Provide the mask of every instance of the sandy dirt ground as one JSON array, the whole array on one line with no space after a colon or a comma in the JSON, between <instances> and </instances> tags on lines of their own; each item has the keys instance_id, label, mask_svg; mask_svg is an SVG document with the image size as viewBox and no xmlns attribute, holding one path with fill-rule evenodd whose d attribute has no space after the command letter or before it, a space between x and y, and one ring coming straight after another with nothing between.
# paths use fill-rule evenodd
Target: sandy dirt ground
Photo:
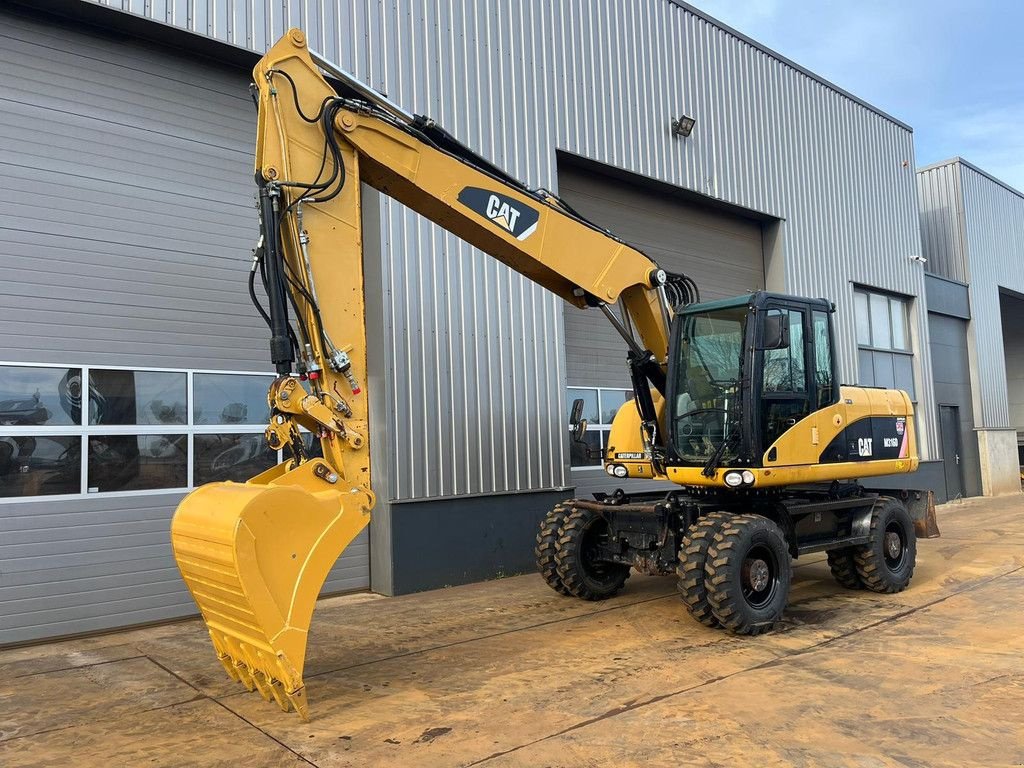
<instances>
[{"instance_id":1,"label":"sandy dirt ground","mask_svg":"<svg viewBox=\"0 0 1024 768\"><path fill-rule=\"evenodd\" d=\"M595 604L559 597L534 574L396 598L358 595L323 600L315 616L305 670L311 721L304 723L226 678L199 621L188 622L0 652L0 765L71 768L87 766L556 766L911 766L1024 765L1024 497L1014 496L940 506L941 538L919 542L918 566L910 589L896 596L846 591L833 582L821 554L797 561L790 606L784 623L769 635L747 639L704 628L685 615L671 578L633 576L619 597Z\"/></svg>"}]
</instances>

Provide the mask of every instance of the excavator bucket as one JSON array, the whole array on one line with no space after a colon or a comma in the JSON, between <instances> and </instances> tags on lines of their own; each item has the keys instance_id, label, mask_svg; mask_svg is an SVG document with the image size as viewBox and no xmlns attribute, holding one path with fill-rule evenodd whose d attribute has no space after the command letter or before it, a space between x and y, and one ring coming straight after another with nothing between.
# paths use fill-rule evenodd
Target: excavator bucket
<instances>
[{"instance_id":1,"label":"excavator bucket","mask_svg":"<svg viewBox=\"0 0 1024 768\"><path fill-rule=\"evenodd\" d=\"M207 626L217 656L228 675L267 700L274 699L285 712L293 707L304 720L309 717L302 675L308 632L315 603L329 570L347 546L369 522L372 494L344 484L325 462L316 459L289 471L282 464L243 484L223 482L202 486L184 498L171 523L171 539L176 562Z\"/></svg>"}]
</instances>

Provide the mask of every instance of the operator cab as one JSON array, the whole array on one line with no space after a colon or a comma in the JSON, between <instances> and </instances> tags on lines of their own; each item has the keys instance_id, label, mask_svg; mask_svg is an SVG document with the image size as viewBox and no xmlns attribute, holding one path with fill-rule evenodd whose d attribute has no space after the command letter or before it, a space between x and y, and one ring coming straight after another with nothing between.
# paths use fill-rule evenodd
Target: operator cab
<instances>
[{"instance_id":1,"label":"operator cab","mask_svg":"<svg viewBox=\"0 0 1024 768\"><path fill-rule=\"evenodd\" d=\"M779 436L813 411L837 403L839 395L831 317L835 307L826 299L809 299L761 291L738 297L690 305L676 314L672 329L667 388L667 466L761 467L762 457Z\"/></svg>"}]
</instances>

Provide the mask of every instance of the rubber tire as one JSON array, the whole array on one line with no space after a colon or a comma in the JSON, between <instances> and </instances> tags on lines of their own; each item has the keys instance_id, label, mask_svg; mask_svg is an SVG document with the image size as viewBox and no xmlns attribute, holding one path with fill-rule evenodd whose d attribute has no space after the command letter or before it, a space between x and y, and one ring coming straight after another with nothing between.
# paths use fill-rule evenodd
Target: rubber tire
<instances>
[{"instance_id":1,"label":"rubber tire","mask_svg":"<svg viewBox=\"0 0 1024 768\"><path fill-rule=\"evenodd\" d=\"M599 514L591 510L573 509L565 518L561 527L556 555L557 571L563 585L570 595L589 601L597 601L609 598L621 590L630 573L630 566L611 564L600 564L595 568L589 567L582 555L582 549L587 533L594 524L606 524Z\"/></svg>"},{"instance_id":2,"label":"rubber tire","mask_svg":"<svg viewBox=\"0 0 1024 768\"><path fill-rule=\"evenodd\" d=\"M570 513L571 507L560 504L554 507L541 522L536 539L536 544L534 552L538 570L546 584L559 594L566 596L570 593L564 585L557 571L556 554L558 546L559 532L565 517Z\"/></svg>"},{"instance_id":3,"label":"rubber tire","mask_svg":"<svg viewBox=\"0 0 1024 768\"><path fill-rule=\"evenodd\" d=\"M705 567L709 548L714 534L731 515L724 512L713 512L699 519L688 528L680 547L676 572L677 576L677 588L688 613L697 621L707 627L714 628L721 626L714 615L708 600L705 578Z\"/></svg>"},{"instance_id":4,"label":"rubber tire","mask_svg":"<svg viewBox=\"0 0 1024 768\"><path fill-rule=\"evenodd\" d=\"M856 547L846 547L827 551L827 559L832 575L837 583L844 588L852 590L859 590L864 589L864 585L857 571L855 559Z\"/></svg>"},{"instance_id":5,"label":"rubber tire","mask_svg":"<svg viewBox=\"0 0 1024 768\"><path fill-rule=\"evenodd\" d=\"M705 576L708 592L708 599L715 617L724 629L736 634L747 635L758 635L770 630L782 616L788 600L792 571L789 548L782 530L772 521L760 515L745 514L730 517L713 536L705 568ZM763 545L771 551L778 568L778 581L775 591L767 605L760 608L753 607L742 594L741 568L746 555L756 545Z\"/></svg>"},{"instance_id":6,"label":"rubber tire","mask_svg":"<svg viewBox=\"0 0 1024 768\"><path fill-rule=\"evenodd\" d=\"M881 497L872 510L870 528L870 543L857 548L854 557L858 574L865 587L874 592L891 594L900 592L907 588L912 578L916 562L916 534L912 518L902 503L892 497ZM885 533L888 526L894 522L901 526L903 531L905 556L899 566L894 569L885 560Z\"/></svg>"}]
</instances>

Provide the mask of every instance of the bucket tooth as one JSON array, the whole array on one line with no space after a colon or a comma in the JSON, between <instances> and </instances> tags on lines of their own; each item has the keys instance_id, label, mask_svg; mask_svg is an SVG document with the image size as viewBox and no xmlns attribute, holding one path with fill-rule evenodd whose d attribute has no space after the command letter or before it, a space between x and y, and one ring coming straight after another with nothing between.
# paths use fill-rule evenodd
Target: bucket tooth
<instances>
[{"instance_id":1,"label":"bucket tooth","mask_svg":"<svg viewBox=\"0 0 1024 768\"><path fill-rule=\"evenodd\" d=\"M272 697L271 689L272 684L262 671L256 670L253 674L253 681L258 691L265 701L270 701Z\"/></svg>"},{"instance_id":2,"label":"bucket tooth","mask_svg":"<svg viewBox=\"0 0 1024 768\"><path fill-rule=\"evenodd\" d=\"M288 712L290 708L290 703L281 681L277 680L271 680L270 682L273 698L284 712Z\"/></svg>"},{"instance_id":3,"label":"bucket tooth","mask_svg":"<svg viewBox=\"0 0 1024 768\"><path fill-rule=\"evenodd\" d=\"M241 682L241 679L230 657L226 654L218 654L218 659L230 678L235 681Z\"/></svg>"},{"instance_id":4,"label":"bucket tooth","mask_svg":"<svg viewBox=\"0 0 1024 768\"><path fill-rule=\"evenodd\" d=\"M303 721L309 721L309 715L305 689L304 686L296 690L286 694L289 701Z\"/></svg>"},{"instance_id":5,"label":"bucket tooth","mask_svg":"<svg viewBox=\"0 0 1024 768\"><path fill-rule=\"evenodd\" d=\"M240 680L249 692L255 690L255 685L252 672L245 666L244 662L236 662L235 666Z\"/></svg>"}]
</instances>

